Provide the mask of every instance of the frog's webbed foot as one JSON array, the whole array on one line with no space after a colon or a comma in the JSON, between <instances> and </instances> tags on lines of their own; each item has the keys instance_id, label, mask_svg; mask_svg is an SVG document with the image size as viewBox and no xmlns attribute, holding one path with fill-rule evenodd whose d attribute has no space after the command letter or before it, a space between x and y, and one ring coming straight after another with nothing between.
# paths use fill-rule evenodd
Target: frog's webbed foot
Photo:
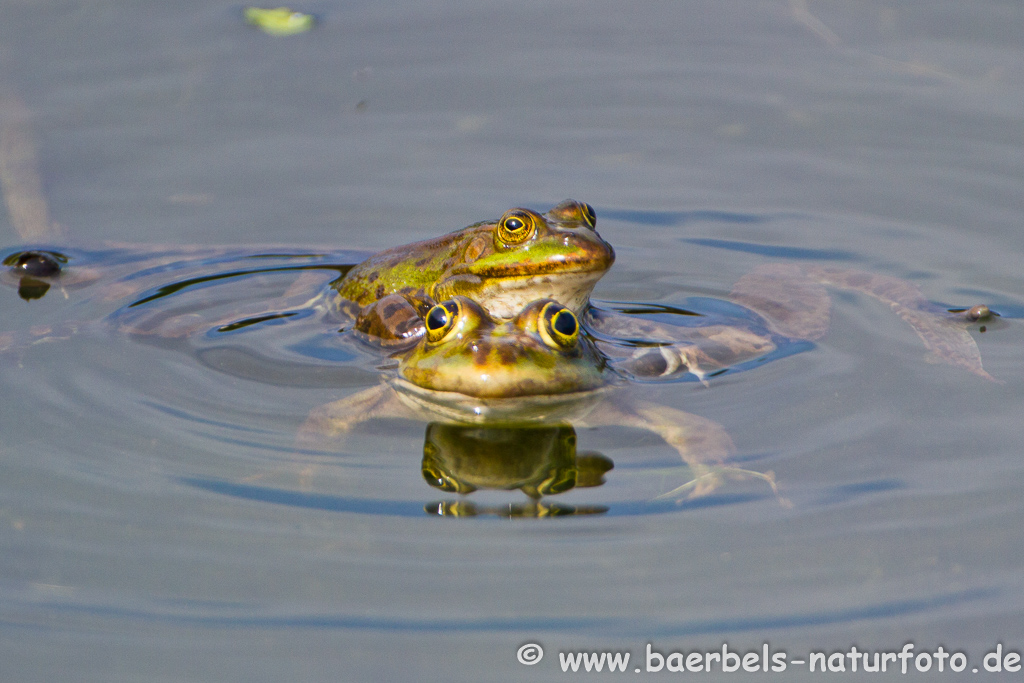
<instances>
[{"instance_id":1,"label":"frog's webbed foot","mask_svg":"<svg viewBox=\"0 0 1024 683\"><path fill-rule=\"evenodd\" d=\"M638 401L620 406L605 404L599 406L585 418L585 424L598 425L617 425L644 429L656 433L678 452L695 477L691 481L661 496L674 498L702 496L712 492L729 476L755 477L765 480L777 494L773 475L744 470L725 463L735 450L732 440L721 425L709 419L669 407Z\"/></svg>"},{"instance_id":2,"label":"frog's webbed foot","mask_svg":"<svg viewBox=\"0 0 1024 683\"><path fill-rule=\"evenodd\" d=\"M902 319L912 327L936 361L960 367L986 379L995 380L983 368L979 349L966 328L966 324L980 320L992 313L983 304L961 311L949 312L931 303L915 285L899 278L850 269L824 266L800 266L792 264L764 264L738 280L732 292L732 298L763 316L773 331L786 336L814 340L821 338L828 329L830 302L825 286L866 294L888 305Z\"/></svg>"},{"instance_id":3,"label":"frog's webbed foot","mask_svg":"<svg viewBox=\"0 0 1024 683\"><path fill-rule=\"evenodd\" d=\"M694 374L702 383L709 376L730 366L767 355L777 348L770 336L740 325L721 324L692 327L672 325L592 308L587 315L587 327L598 335L597 344L610 360L612 367L622 374L639 379L655 379L675 377L687 373Z\"/></svg>"},{"instance_id":4,"label":"frog's webbed foot","mask_svg":"<svg viewBox=\"0 0 1024 683\"><path fill-rule=\"evenodd\" d=\"M375 387L372 387L314 409L299 428L296 441L299 445L310 446L319 445L342 436L358 424L374 418L402 415L406 412L392 389L383 383Z\"/></svg>"},{"instance_id":5,"label":"frog's webbed foot","mask_svg":"<svg viewBox=\"0 0 1024 683\"><path fill-rule=\"evenodd\" d=\"M656 433L678 452L693 474L692 480L658 497L677 499L700 497L713 492L728 478L746 479L755 478L765 481L784 505L790 503L779 495L773 474L756 472L725 464L735 449L731 438L721 425L711 420L666 406L637 401L623 406L603 405L587 416L586 422L592 424L614 424L645 429Z\"/></svg>"},{"instance_id":6,"label":"frog's webbed foot","mask_svg":"<svg viewBox=\"0 0 1024 683\"><path fill-rule=\"evenodd\" d=\"M976 375L995 382L1000 382L983 369L980 351L976 342L967 330L965 323L973 322L970 318L942 311L917 310L893 305L897 315L912 327L929 351L929 361L944 363L960 367Z\"/></svg>"},{"instance_id":7,"label":"frog's webbed foot","mask_svg":"<svg viewBox=\"0 0 1024 683\"><path fill-rule=\"evenodd\" d=\"M781 506L789 508L793 506L792 502L787 498L781 495L778 489L774 473L770 471L764 473L752 470L729 466L719 465L717 466L702 466L702 472L697 473L694 479L672 490L656 497L659 500L673 500L694 499L710 493L717 489L726 479L759 479L766 482L771 488Z\"/></svg>"},{"instance_id":8,"label":"frog's webbed foot","mask_svg":"<svg viewBox=\"0 0 1024 683\"><path fill-rule=\"evenodd\" d=\"M695 349L687 344L660 344L656 346L637 347L628 356L615 353L618 349L611 350L604 346L600 347L610 359L610 365L619 373L629 378L645 380L675 377L689 372L695 375L703 383L709 372L703 368L708 366L694 361L693 356L699 355L699 349Z\"/></svg>"},{"instance_id":9,"label":"frog's webbed foot","mask_svg":"<svg viewBox=\"0 0 1024 683\"><path fill-rule=\"evenodd\" d=\"M963 368L972 373L989 380L998 381L983 369L980 351L966 326L993 315L987 306L979 304L968 309L948 311L928 301L920 289L911 283L895 277L873 274L847 269L817 266L806 269L809 275L821 283L844 289L861 292L887 304L903 320L912 327L930 353L933 360Z\"/></svg>"},{"instance_id":10,"label":"frog's webbed foot","mask_svg":"<svg viewBox=\"0 0 1024 683\"><path fill-rule=\"evenodd\" d=\"M21 359L27 350L36 345L64 341L68 340L92 326L86 323L57 323L59 324L33 326L28 331L6 332L0 333L0 354L16 359L16 363L20 366Z\"/></svg>"}]
</instances>

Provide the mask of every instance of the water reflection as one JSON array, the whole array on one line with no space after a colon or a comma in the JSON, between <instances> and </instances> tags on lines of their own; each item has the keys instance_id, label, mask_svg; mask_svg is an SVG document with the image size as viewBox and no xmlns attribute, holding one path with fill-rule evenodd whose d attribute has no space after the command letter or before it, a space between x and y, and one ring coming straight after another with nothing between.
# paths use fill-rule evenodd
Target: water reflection
<instances>
[{"instance_id":1,"label":"water reflection","mask_svg":"<svg viewBox=\"0 0 1024 683\"><path fill-rule=\"evenodd\" d=\"M423 508L427 514L448 517L472 517L489 516L509 518L537 518L604 514L610 509L606 506L594 505L570 505L545 501L531 501L527 503L512 503L505 505L486 506L477 504L471 501L459 500L461 501L444 501L428 504Z\"/></svg>"},{"instance_id":2,"label":"water reflection","mask_svg":"<svg viewBox=\"0 0 1024 683\"><path fill-rule=\"evenodd\" d=\"M576 430L570 425L541 426L533 425L472 426L434 422L426 427L422 472L428 484L443 491L466 494L482 489L511 491L520 490L533 500L526 503L489 507L463 500L440 502L427 506L426 511L445 516L477 516L487 514L518 517L536 517L604 513L608 508L601 506L570 506L539 500L544 496L556 495L577 488L600 486L605 483L604 474L613 468L613 462L603 454L592 452L576 453Z\"/></svg>"}]
</instances>

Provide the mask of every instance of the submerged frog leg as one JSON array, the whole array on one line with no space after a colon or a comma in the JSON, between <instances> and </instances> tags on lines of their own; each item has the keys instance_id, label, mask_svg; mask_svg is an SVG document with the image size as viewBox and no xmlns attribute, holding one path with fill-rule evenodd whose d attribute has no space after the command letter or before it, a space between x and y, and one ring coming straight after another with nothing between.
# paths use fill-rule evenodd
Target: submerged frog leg
<instances>
[{"instance_id":1,"label":"submerged frog leg","mask_svg":"<svg viewBox=\"0 0 1024 683\"><path fill-rule=\"evenodd\" d=\"M612 405L607 402L585 417L588 425L615 425L639 428L656 433L678 452L694 476L692 480L657 497L675 499L694 498L709 494L719 487L727 478L756 478L767 482L781 503L788 506L790 502L779 494L773 472L764 473L728 465L727 460L735 451L732 439L721 425L709 419L669 407L647 402L638 401L631 404Z\"/></svg>"},{"instance_id":2,"label":"submerged frog leg","mask_svg":"<svg viewBox=\"0 0 1024 683\"><path fill-rule=\"evenodd\" d=\"M766 264L756 268L738 280L732 289L731 298L761 315L774 332L790 338L817 340L825 335L829 327L830 309L830 299L823 285L818 281L808 276L800 266L789 264Z\"/></svg>"},{"instance_id":3,"label":"submerged frog leg","mask_svg":"<svg viewBox=\"0 0 1024 683\"><path fill-rule=\"evenodd\" d=\"M584 421L578 422L576 426L595 426L616 425L643 429L656 433L678 452L693 474L693 480L665 495L675 497L685 493L691 498L709 494L723 482L722 474L734 468L727 467L724 463L734 450L733 442L722 426L711 420L665 406L640 401L629 404L603 404L587 415Z\"/></svg>"},{"instance_id":4,"label":"submerged frog leg","mask_svg":"<svg viewBox=\"0 0 1024 683\"><path fill-rule=\"evenodd\" d=\"M983 368L979 349L966 328L966 324L987 313L987 308L978 306L963 314L951 313L930 302L915 285L899 278L843 268L820 266L800 266L793 264L766 264L756 268L737 282L732 291L732 298L763 316L773 331L789 337L815 340L824 336L828 329L830 301L824 286L862 293L889 305L896 314L913 328L935 360L963 368L983 378L994 380Z\"/></svg>"},{"instance_id":5,"label":"submerged frog leg","mask_svg":"<svg viewBox=\"0 0 1024 683\"><path fill-rule=\"evenodd\" d=\"M88 323L57 323L46 325L36 325L25 331L12 331L0 333L0 354L18 359L16 365L21 366L21 360L25 352L30 348L39 344L65 341L80 333L83 329L92 326Z\"/></svg>"},{"instance_id":6,"label":"submerged frog leg","mask_svg":"<svg viewBox=\"0 0 1024 683\"><path fill-rule=\"evenodd\" d=\"M383 383L375 387L372 387L314 409L298 430L297 443L305 445L315 445L344 435L356 425L377 417L400 417L409 416L409 411L397 398L394 391L387 385Z\"/></svg>"},{"instance_id":7,"label":"submerged frog leg","mask_svg":"<svg viewBox=\"0 0 1024 683\"><path fill-rule=\"evenodd\" d=\"M983 378L996 381L983 367L979 348L965 326L988 313L987 307L977 306L971 308L964 314L952 313L928 301L918 287L907 281L893 277L840 268L816 266L807 268L808 275L821 283L839 288L863 293L889 305L896 314L912 327L936 361L963 368Z\"/></svg>"}]
</instances>

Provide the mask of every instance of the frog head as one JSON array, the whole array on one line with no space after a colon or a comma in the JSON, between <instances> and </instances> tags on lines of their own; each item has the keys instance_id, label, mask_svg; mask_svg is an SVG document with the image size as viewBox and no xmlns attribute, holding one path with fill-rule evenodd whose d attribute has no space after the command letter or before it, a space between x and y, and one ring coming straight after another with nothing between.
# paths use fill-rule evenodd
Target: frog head
<instances>
[{"instance_id":1,"label":"frog head","mask_svg":"<svg viewBox=\"0 0 1024 683\"><path fill-rule=\"evenodd\" d=\"M578 319L572 311L554 300L544 299L529 303L511 320L500 322L495 320L476 302L466 297L459 296L434 306L426 315L426 335L400 360L399 373L403 379L423 389L455 393L480 398L508 398L585 392L605 386L604 359L582 332Z\"/></svg>"},{"instance_id":2,"label":"frog head","mask_svg":"<svg viewBox=\"0 0 1024 683\"><path fill-rule=\"evenodd\" d=\"M468 296L481 303L492 316L501 319L511 319L530 302L540 299L554 299L577 314L583 310L596 283L614 262L614 250L596 231L596 215L588 204L566 200L543 215L525 208L510 209L497 221L478 224L470 239L466 242L459 258L454 260L437 280L430 292L435 302L458 296Z\"/></svg>"}]
</instances>

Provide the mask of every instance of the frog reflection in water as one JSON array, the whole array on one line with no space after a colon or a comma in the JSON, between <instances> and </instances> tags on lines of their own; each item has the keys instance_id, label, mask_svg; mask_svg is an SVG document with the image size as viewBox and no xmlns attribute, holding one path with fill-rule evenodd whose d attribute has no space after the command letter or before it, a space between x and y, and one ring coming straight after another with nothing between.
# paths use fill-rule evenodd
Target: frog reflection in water
<instances>
[{"instance_id":1,"label":"frog reflection in water","mask_svg":"<svg viewBox=\"0 0 1024 683\"><path fill-rule=\"evenodd\" d=\"M576 453L576 431L569 425L543 426L505 426L463 425L436 422L427 425L422 464L423 478L432 486L446 492L467 494L480 489L503 490L520 490L530 498L529 502L488 506L465 500L445 501L426 506L429 512L446 516L477 516L485 514L504 516L550 516L598 514L608 511L606 506L571 505L541 501L541 497L565 492L574 488L594 487L604 484L604 474L613 468L612 461L599 453L587 452Z\"/></svg>"},{"instance_id":2,"label":"frog reflection in water","mask_svg":"<svg viewBox=\"0 0 1024 683\"><path fill-rule=\"evenodd\" d=\"M302 441L338 437L359 422L378 417L403 417L466 425L573 425L577 427L618 425L652 430L678 451L694 475L694 480L670 493L697 495L711 491L725 472L761 477L774 485L771 476L728 467L725 462L732 450L732 440L716 422L671 408L629 398L596 346L583 334L575 313L552 299L530 302L510 321L495 321L478 303L466 297L457 297L432 307L425 319L426 335L400 358L397 373L380 385L314 410L300 431Z\"/></svg>"}]
</instances>

